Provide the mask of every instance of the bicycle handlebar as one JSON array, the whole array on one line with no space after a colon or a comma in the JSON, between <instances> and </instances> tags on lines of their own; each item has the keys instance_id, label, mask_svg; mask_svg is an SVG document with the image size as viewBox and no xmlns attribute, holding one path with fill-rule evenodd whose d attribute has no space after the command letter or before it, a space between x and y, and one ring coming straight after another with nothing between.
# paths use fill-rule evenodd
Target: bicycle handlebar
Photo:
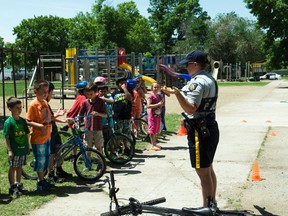
<instances>
[{"instance_id":1,"label":"bicycle handlebar","mask_svg":"<svg viewBox=\"0 0 288 216\"><path fill-rule=\"evenodd\" d=\"M155 199L148 201L140 203L139 202L139 201L133 198L129 198L129 204L121 206L120 206L115 210L99 214L102 216L119 216L131 213L141 214L143 205L147 205L149 206L154 205L165 202L166 200L166 198L164 197L160 197L162 198Z\"/></svg>"}]
</instances>

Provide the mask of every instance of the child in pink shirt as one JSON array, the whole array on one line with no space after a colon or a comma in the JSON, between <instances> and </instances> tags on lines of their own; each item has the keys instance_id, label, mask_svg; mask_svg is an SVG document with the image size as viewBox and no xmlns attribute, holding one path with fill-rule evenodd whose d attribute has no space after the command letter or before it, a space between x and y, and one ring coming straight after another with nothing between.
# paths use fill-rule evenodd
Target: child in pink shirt
<instances>
[{"instance_id":1,"label":"child in pink shirt","mask_svg":"<svg viewBox=\"0 0 288 216\"><path fill-rule=\"evenodd\" d=\"M158 93L160 90L160 84L156 82L154 83L153 83L151 87L152 89L152 93L148 96L147 105L147 109L151 109L151 110L148 115L148 133L150 134L150 138L152 147L149 149L157 151L161 149L161 146L157 145L156 144L156 134L160 132L161 116L161 112L163 104L163 101L161 97Z\"/></svg>"}]
</instances>

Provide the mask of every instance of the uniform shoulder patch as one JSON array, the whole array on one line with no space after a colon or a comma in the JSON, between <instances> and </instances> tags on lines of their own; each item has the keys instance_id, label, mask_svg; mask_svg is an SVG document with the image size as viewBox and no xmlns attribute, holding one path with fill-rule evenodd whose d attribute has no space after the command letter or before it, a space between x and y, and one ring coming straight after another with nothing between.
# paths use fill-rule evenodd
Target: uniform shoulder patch
<instances>
[{"instance_id":1,"label":"uniform shoulder patch","mask_svg":"<svg viewBox=\"0 0 288 216\"><path fill-rule=\"evenodd\" d=\"M191 83L189 86L189 90L192 91L194 91L197 87L198 84L195 83Z\"/></svg>"}]
</instances>

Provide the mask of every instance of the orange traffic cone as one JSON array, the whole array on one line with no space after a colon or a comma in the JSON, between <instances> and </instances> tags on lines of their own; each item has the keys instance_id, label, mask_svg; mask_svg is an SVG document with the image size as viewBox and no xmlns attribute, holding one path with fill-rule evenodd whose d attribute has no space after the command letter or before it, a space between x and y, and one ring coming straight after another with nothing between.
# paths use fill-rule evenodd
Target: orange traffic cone
<instances>
[{"instance_id":1,"label":"orange traffic cone","mask_svg":"<svg viewBox=\"0 0 288 216\"><path fill-rule=\"evenodd\" d=\"M271 132L267 135L270 136L276 136L278 135L274 132Z\"/></svg>"},{"instance_id":2,"label":"orange traffic cone","mask_svg":"<svg viewBox=\"0 0 288 216\"><path fill-rule=\"evenodd\" d=\"M264 180L264 179L260 177L260 173L259 169L258 162L256 159L255 162L254 162L251 176L251 180L254 181L260 181Z\"/></svg>"},{"instance_id":3,"label":"orange traffic cone","mask_svg":"<svg viewBox=\"0 0 288 216\"><path fill-rule=\"evenodd\" d=\"M177 133L178 136L183 136L187 135L187 131L184 125L184 121L183 120L180 122L180 126L179 129Z\"/></svg>"}]
</instances>

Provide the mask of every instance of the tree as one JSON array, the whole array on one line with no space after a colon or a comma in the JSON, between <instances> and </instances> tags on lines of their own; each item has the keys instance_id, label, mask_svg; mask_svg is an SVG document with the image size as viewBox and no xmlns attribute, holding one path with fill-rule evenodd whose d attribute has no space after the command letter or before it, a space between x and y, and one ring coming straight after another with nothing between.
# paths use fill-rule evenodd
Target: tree
<instances>
[{"instance_id":1,"label":"tree","mask_svg":"<svg viewBox=\"0 0 288 216\"><path fill-rule=\"evenodd\" d=\"M93 7L92 12L97 21L97 38L99 47L104 48L110 48L115 46L126 49L127 53L134 51L135 52L146 51L151 47L150 43L153 43L153 39L151 38L153 33L149 24L146 18L140 15L139 11L136 6L135 2L131 1L118 4L116 8L103 4L105 2L102 0L98 0Z\"/></svg>"},{"instance_id":2,"label":"tree","mask_svg":"<svg viewBox=\"0 0 288 216\"><path fill-rule=\"evenodd\" d=\"M67 48L68 42L69 31L70 23L69 19L62 18L55 16L41 16L22 20L20 24L13 29L13 32L16 36L16 47L23 50L30 50L44 52L60 52L65 53L65 49Z\"/></svg>"},{"instance_id":3,"label":"tree","mask_svg":"<svg viewBox=\"0 0 288 216\"><path fill-rule=\"evenodd\" d=\"M137 19L135 24L131 27L128 32L127 37L129 45L129 49L137 53L144 53L148 51L151 51L155 48L153 47L154 41L154 35L150 27L148 19L147 19L143 17L138 19Z\"/></svg>"},{"instance_id":4,"label":"tree","mask_svg":"<svg viewBox=\"0 0 288 216\"><path fill-rule=\"evenodd\" d=\"M99 35L98 32L99 27L97 21L96 17L91 13L87 13L85 14L81 12L71 19L71 27L69 31L69 38L68 47L75 47L84 49L99 47L100 43L99 44L100 38L96 37Z\"/></svg>"},{"instance_id":5,"label":"tree","mask_svg":"<svg viewBox=\"0 0 288 216\"><path fill-rule=\"evenodd\" d=\"M288 21L287 17L288 9L288 1L278 0L273 1L269 0L244 0L244 1L251 12L257 19L257 23L259 27L263 29L266 33L264 39L264 45L263 47L266 53L267 62L267 66L271 69L272 68L280 68L288 66Z\"/></svg>"},{"instance_id":6,"label":"tree","mask_svg":"<svg viewBox=\"0 0 288 216\"><path fill-rule=\"evenodd\" d=\"M203 12L201 7L199 5L199 0L150 0L150 6L147 11L152 15L149 18L152 24L155 29L159 43L159 51L162 52L171 53L173 47L179 39L180 40L185 39L187 33L188 26L192 27L192 21L194 25L199 25L199 23L193 21L197 21L199 17L201 17L201 21L200 25L202 25L202 21L209 19L206 12Z\"/></svg>"},{"instance_id":7,"label":"tree","mask_svg":"<svg viewBox=\"0 0 288 216\"><path fill-rule=\"evenodd\" d=\"M250 61L252 62L263 59L263 54L261 50L261 43L263 36L263 32L257 29L254 22L240 17L233 12L225 14L219 14L212 23L210 21L209 31L205 45L206 49L214 59L229 63L244 62Z\"/></svg>"}]
</instances>

